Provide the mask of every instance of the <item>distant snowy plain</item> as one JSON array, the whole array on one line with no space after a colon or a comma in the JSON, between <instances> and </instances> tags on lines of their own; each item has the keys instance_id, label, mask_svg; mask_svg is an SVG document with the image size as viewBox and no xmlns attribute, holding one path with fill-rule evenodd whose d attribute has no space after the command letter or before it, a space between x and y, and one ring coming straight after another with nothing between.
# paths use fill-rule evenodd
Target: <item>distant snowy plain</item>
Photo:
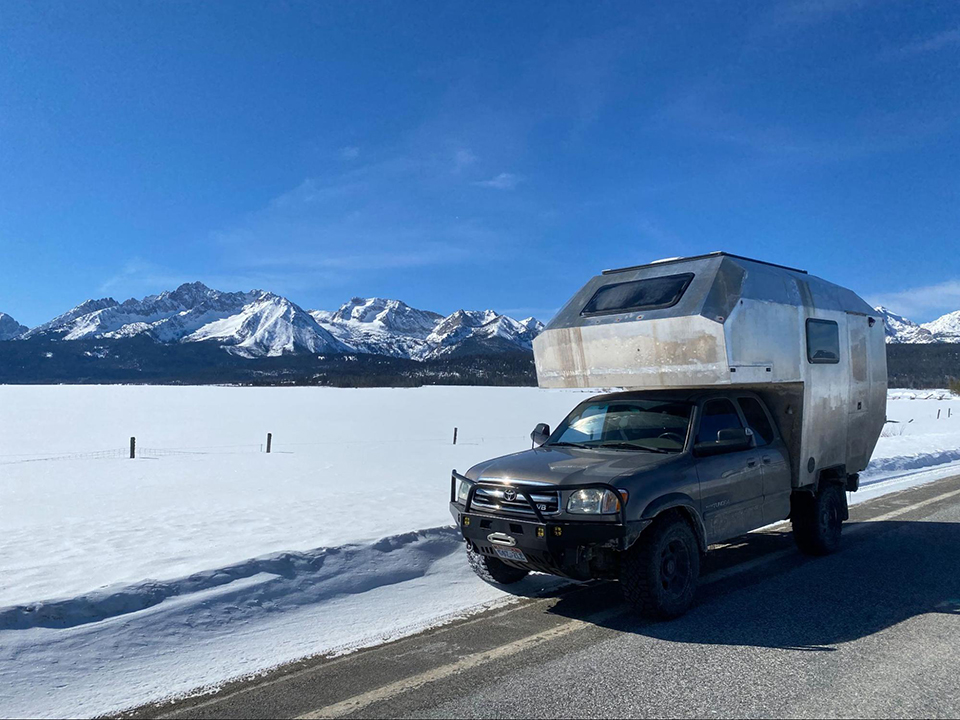
<instances>
[{"instance_id":1,"label":"distant snowy plain","mask_svg":"<svg viewBox=\"0 0 960 720\"><path fill-rule=\"evenodd\" d=\"M538 421L555 424L586 395L576 391L545 391L532 388L463 388L378 389L95 386L0 386L0 712L2 716L92 716L205 688L312 654L346 652L513 600L514 596L483 584L470 573L447 510L450 470L529 447L528 433ZM887 427L853 502L960 472L960 401L943 392L891 391ZM524 594L548 592L563 581L532 575L517 588ZM137 436L140 458L124 459L129 436ZM262 452L267 431L273 433L273 453Z\"/></svg>"}]
</instances>

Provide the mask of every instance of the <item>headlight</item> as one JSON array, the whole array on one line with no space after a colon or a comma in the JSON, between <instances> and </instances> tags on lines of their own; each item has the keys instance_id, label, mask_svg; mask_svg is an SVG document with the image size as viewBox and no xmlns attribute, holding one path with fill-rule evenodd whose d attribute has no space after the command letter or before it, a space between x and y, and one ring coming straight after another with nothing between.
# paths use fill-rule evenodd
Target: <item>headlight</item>
<instances>
[{"instance_id":1,"label":"headlight","mask_svg":"<svg viewBox=\"0 0 960 720\"><path fill-rule=\"evenodd\" d=\"M470 487L470 483L457 479L457 502L461 504L466 504L468 494Z\"/></svg>"},{"instance_id":2,"label":"headlight","mask_svg":"<svg viewBox=\"0 0 960 720\"><path fill-rule=\"evenodd\" d=\"M617 494L609 490L595 489L583 489L575 492L570 496L567 507L568 513L597 515L604 514L614 514L620 511L620 499Z\"/></svg>"}]
</instances>

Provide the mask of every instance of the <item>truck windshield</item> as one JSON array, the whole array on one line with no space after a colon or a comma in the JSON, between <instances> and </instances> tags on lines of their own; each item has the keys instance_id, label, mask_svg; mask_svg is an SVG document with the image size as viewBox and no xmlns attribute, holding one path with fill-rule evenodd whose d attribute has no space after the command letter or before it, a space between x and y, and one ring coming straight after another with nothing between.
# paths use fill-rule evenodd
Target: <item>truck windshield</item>
<instances>
[{"instance_id":1,"label":"truck windshield","mask_svg":"<svg viewBox=\"0 0 960 720\"><path fill-rule=\"evenodd\" d=\"M634 400L600 400L583 404L577 408L561 423L550 437L546 445L571 446L661 452L680 452L683 448L690 423L692 404L667 400L638 399Z\"/></svg>"}]
</instances>

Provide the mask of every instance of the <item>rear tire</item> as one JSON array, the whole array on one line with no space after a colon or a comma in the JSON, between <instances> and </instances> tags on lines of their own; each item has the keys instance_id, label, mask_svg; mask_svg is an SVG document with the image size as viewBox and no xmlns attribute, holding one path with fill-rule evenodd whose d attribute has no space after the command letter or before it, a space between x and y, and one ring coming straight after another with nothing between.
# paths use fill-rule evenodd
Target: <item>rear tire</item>
<instances>
[{"instance_id":1,"label":"rear tire","mask_svg":"<svg viewBox=\"0 0 960 720\"><path fill-rule=\"evenodd\" d=\"M835 552L840 546L842 527L842 522L846 514L845 499L842 486L833 482L822 487L817 494L797 493L792 500L791 519L796 544L802 553L813 556L822 556Z\"/></svg>"},{"instance_id":2,"label":"rear tire","mask_svg":"<svg viewBox=\"0 0 960 720\"><path fill-rule=\"evenodd\" d=\"M693 603L699 574L700 552L698 541L689 523L678 515L672 513L667 516L657 520L623 556L621 561L620 582L624 598L640 614L651 619L672 619L684 614Z\"/></svg>"},{"instance_id":3,"label":"rear tire","mask_svg":"<svg viewBox=\"0 0 960 720\"><path fill-rule=\"evenodd\" d=\"M529 570L512 567L497 559L483 555L472 548L471 544L467 542L466 547L468 561L471 567L478 577L489 583L497 585L509 585L517 582L528 576Z\"/></svg>"}]
</instances>

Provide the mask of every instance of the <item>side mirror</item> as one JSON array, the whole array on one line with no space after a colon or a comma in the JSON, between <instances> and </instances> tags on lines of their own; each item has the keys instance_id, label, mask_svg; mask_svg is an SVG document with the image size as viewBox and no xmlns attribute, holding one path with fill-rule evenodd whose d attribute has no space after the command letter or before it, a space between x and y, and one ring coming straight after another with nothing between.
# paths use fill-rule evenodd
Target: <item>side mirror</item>
<instances>
[{"instance_id":1,"label":"side mirror","mask_svg":"<svg viewBox=\"0 0 960 720\"><path fill-rule=\"evenodd\" d=\"M711 455L744 450L751 446L751 436L745 428L727 428L719 431L717 440L697 443L694 447L695 453L699 455Z\"/></svg>"},{"instance_id":2,"label":"side mirror","mask_svg":"<svg viewBox=\"0 0 960 720\"><path fill-rule=\"evenodd\" d=\"M531 433L530 436L533 446L537 447L543 445L549 437L551 433L549 425L545 423L539 423Z\"/></svg>"},{"instance_id":3,"label":"side mirror","mask_svg":"<svg viewBox=\"0 0 960 720\"><path fill-rule=\"evenodd\" d=\"M742 428L727 428L725 429L721 429L718 433L718 442L734 444L742 444L749 445L749 436L746 429Z\"/></svg>"}]
</instances>

